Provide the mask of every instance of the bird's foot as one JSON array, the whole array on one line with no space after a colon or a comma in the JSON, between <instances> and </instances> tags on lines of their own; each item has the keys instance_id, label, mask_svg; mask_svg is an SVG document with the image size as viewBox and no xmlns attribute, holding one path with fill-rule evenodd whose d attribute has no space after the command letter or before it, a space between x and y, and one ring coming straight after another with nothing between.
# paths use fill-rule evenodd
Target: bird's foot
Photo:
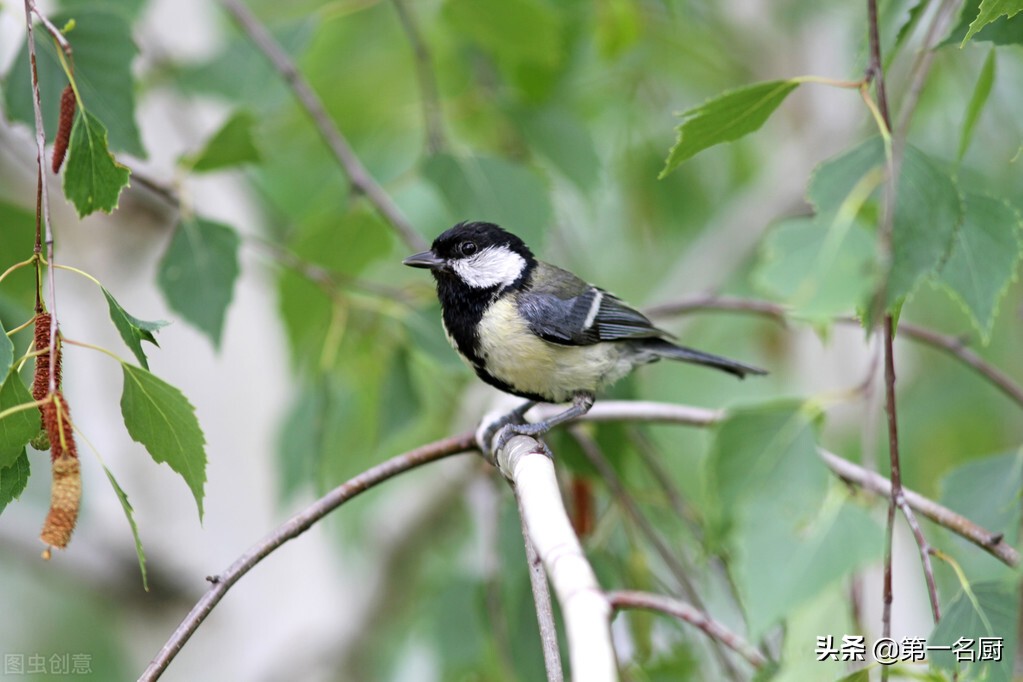
<instances>
[{"instance_id":1,"label":"bird's foot","mask_svg":"<svg viewBox=\"0 0 1023 682\"><path fill-rule=\"evenodd\" d=\"M548 424L542 423L510 423L502 426L495 441L492 456L501 450L507 443L512 438L520 435L535 438L540 444L545 454L549 457L553 457L552 453L544 441L541 440L537 437L547 432L550 428Z\"/></svg>"},{"instance_id":2,"label":"bird's foot","mask_svg":"<svg viewBox=\"0 0 1023 682\"><path fill-rule=\"evenodd\" d=\"M535 402L529 401L509 412L500 416L489 423L483 428L477 430L477 442L487 460L493 463L493 456L496 451L492 446L495 436L502 429L511 424L520 425L525 424L525 413L534 406Z\"/></svg>"}]
</instances>

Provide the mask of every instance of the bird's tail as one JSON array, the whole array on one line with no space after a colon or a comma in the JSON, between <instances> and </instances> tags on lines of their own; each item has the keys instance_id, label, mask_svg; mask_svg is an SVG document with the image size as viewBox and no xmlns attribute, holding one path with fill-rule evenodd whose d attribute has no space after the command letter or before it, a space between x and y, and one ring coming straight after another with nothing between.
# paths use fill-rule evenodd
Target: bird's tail
<instances>
[{"instance_id":1,"label":"bird's tail","mask_svg":"<svg viewBox=\"0 0 1023 682\"><path fill-rule=\"evenodd\" d=\"M765 375L769 373L765 370L730 359L674 344L663 339L652 338L643 340L638 349L642 353L649 353L651 361L662 358L692 363L712 367L743 378L748 374L759 375Z\"/></svg>"}]
</instances>

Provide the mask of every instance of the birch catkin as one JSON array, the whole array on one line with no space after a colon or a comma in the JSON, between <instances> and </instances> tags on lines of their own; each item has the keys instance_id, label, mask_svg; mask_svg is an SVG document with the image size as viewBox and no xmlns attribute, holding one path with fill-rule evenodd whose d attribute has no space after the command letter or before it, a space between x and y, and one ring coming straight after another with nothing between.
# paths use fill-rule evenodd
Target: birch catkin
<instances>
[{"instance_id":1,"label":"birch catkin","mask_svg":"<svg viewBox=\"0 0 1023 682\"><path fill-rule=\"evenodd\" d=\"M36 316L35 338L36 362L32 391L35 400L45 401L40 407L43 428L50 442L51 456L51 505L39 538L48 546L64 548L69 542L77 521L81 496L81 477L79 460L67 403L61 391L61 358L59 338L55 341L53 363L50 357L51 324L52 319L49 314L43 313ZM51 394L49 389L51 368L54 374L55 392Z\"/></svg>"},{"instance_id":2,"label":"birch catkin","mask_svg":"<svg viewBox=\"0 0 1023 682\"><path fill-rule=\"evenodd\" d=\"M76 110L76 98L72 87L69 83L63 90L60 103L59 121L54 144L52 159L52 169L55 174L59 173L68 148Z\"/></svg>"}]
</instances>

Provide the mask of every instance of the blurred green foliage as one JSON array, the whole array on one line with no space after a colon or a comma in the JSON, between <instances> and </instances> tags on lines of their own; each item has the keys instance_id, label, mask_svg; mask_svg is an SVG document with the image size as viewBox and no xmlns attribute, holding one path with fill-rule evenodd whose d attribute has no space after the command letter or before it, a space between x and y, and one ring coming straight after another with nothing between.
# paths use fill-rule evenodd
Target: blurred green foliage
<instances>
[{"instance_id":1,"label":"blurred green foliage","mask_svg":"<svg viewBox=\"0 0 1023 682\"><path fill-rule=\"evenodd\" d=\"M681 365L642 370L608 395L731 408L724 422L712 430L601 425L589 431L657 535L675 552L709 612L775 659L760 679L842 678L849 670L812 661L813 634L852 635L864 629L847 587L882 551L882 506L850 493L829 475L815 453L819 445L886 472L886 438L860 389L873 366L867 349L848 357L864 331L830 324L835 316L868 312L881 287L884 306L909 321L968 339L978 353L1021 383L1020 165L1022 61L1018 47L1023 16L995 17L958 50L982 4L972 0L938 51L911 127L898 180L891 259L877 248L886 150L862 101L841 90L792 79L805 74L857 80L867 63L864 3L783 2L745 5L687 0L401 0L425 52L417 52L394 2L259 2L250 5L293 59L357 154L427 241L459 219L492 219L522 236L541 255L640 305L703 291L769 298L790 310L787 329L755 316L710 314L663 321L684 343L771 367L771 378L743 383ZM445 435L478 413L476 383L445 343L430 280L399 265L408 250L364 196L355 193L303 109L247 38L226 24L221 49L203 61L176 61L131 36L146 3L62 2L78 26L69 33L87 114L107 128L113 151L144 156L135 101L158 89L213 102L227 110L221 129L190 144L178 173L231 171L249 183L265 222L263 235L204 218L202 204L183 212L155 279L171 307L219 346L229 315L242 250L268 247L278 260L277 304L288 339L295 387L277 444L278 487L284 501L334 486L388 456ZM357 679L394 679L411 642L428 646L440 680L541 680L543 669L514 502L503 493L495 519L477 519L462 505L440 517L409 563L395 572L395 593L368 627ZM957 360L898 339L898 397L904 481L1018 545L1023 429L1018 406ZM549 438L562 474L590 490L594 531L583 540L603 586L685 594L685 588L570 435L558 432ZM1017 636L1018 575L944 529L925 523L925 533L966 575L937 567L944 618L931 637ZM624 678L637 681L719 679L721 655L693 628L650 614L627 613L616 620ZM882 39L893 109L901 108L935 1L892 0L881 5ZM32 207L5 196L0 205L0 271L32 254ZM35 282L18 271L0 285L0 321L10 330L31 316ZM3 79L7 119L22 124L32 121L25 49ZM0 509L18 495L28 473L21 432L0 463ZM484 572L461 558L475 549L473 527L494 522L499 569ZM49 40L40 39L43 103L55 103L66 81ZM364 539L379 508L359 502L341 512L340 531L349 542ZM99 187L65 176L67 196L110 207L127 178ZM185 398L160 385L178 416L161 427L202 442ZM110 301L118 328L143 366L140 341L151 330ZM136 396L134 426L159 422L160 406ZM1004 666L966 667L961 678L1009 679ZM179 451L163 453L177 469L199 468ZM0 347L0 360L20 358L26 341L15 335L13 352ZM205 473L185 475L200 505ZM116 648L100 642L106 666L118 671ZM807 159L806 173L791 177L788 155ZM132 368L138 389L160 380ZM0 390L0 411L24 400ZM436 82L438 101L429 101L423 70ZM258 342L262 330L236 330ZM57 112L43 108L51 132ZM106 162L106 143L91 157ZM953 667L942 658L935 676Z\"/></svg>"}]
</instances>

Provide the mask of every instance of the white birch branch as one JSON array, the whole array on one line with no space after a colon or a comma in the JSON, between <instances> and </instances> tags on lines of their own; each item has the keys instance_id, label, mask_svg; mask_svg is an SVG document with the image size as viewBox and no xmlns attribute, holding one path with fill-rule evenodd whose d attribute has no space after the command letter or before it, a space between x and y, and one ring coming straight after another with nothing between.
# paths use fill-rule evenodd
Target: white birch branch
<instances>
[{"instance_id":1,"label":"white birch branch","mask_svg":"<svg viewBox=\"0 0 1023 682\"><path fill-rule=\"evenodd\" d=\"M578 682L618 682L617 663L611 639L610 623L612 611L611 604L599 585L571 525L561 497L552 460L544 451L543 446L533 438L516 435L495 455L499 469L514 486L521 505L523 519L531 540L543 563L560 604L567 637L572 678Z\"/></svg>"}]
</instances>

